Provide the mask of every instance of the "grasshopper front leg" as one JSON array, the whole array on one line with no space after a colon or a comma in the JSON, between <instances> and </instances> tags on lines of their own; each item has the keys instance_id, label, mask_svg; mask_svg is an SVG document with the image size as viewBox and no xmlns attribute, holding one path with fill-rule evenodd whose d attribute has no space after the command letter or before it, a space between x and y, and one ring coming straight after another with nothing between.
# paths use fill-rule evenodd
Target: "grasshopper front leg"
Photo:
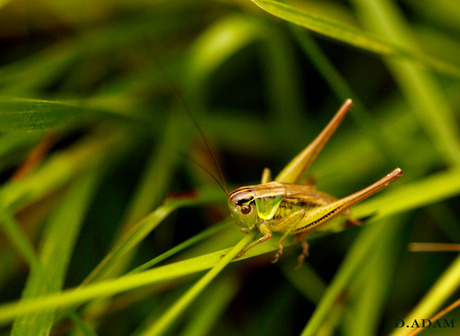
<instances>
[{"instance_id":1,"label":"grasshopper front leg","mask_svg":"<svg viewBox=\"0 0 460 336\"><path fill-rule=\"evenodd\" d=\"M268 220L263 222L259 227L260 232L265 234L264 236L244 248L235 258L235 259L239 258L245 254L249 250L255 246L271 238L272 236L272 231L280 231L284 232L284 233L278 242L278 251L275 255L271 263L276 263L282 254L284 249L283 244L287 237L288 237L305 215L305 210L301 208L301 210L294 212L282 219L270 225Z\"/></svg>"},{"instance_id":2,"label":"grasshopper front leg","mask_svg":"<svg viewBox=\"0 0 460 336\"><path fill-rule=\"evenodd\" d=\"M237 259L241 257L249 250L255 246L271 238L272 236L272 231L267 222L263 220L263 222L259 227L259 231L265 235L252 243L248 245L236 255L235 259Z\"/></svg>"}]
</instances>

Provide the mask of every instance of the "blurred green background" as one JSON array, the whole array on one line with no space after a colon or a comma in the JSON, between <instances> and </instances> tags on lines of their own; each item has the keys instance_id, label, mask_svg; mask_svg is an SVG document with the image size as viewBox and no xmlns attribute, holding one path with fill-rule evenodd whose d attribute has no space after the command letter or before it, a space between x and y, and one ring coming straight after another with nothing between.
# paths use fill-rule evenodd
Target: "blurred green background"
<instances>
[{"instance_id":1,"label":"blurred green background","mask_svg":"<svg viewBox=\"0 0 460 336\"><path fill-rule=\"evenodd\" d=\"M395 321L429 318L459 298L460 264L457 252L408 252L410 242L459 243L460 143L458 122L460 111L460 8L455 0L427 1L414 0L286 1L286 6L273 1L127 0L60 1L56 0L4 0L0 2L0 223L0 318L2 335L299 335L381 335L412 332L413 328L395 328ZM403 178L354 210L357 218L373 215L366 225L312 238L309 259L299 270L293 270L300 246L289 247L277 265L270 264L277 238L254 251L252 258L229 265L180 310L170 310L204 273L221 259L212 253L233 245L244 236L227 217L225 194L201 166L217 175L216 169L190 113L195 117L222 168L229 189L259 182L263 167L270 167L275 175L322 130L346 97L354 100L355 106L308 172L320 190L341 198L372 183L398 166L404 170ZM458 307L444 317L448 321L455 319L455 328L425 329L421 335L459 335L460 315ZM139 284L125 274L153 258L152 265L160 261L173 267L133 273ZM197 256L185 265L172 263ZM19 300L34 299L31 304L18 305Z\"/></svg>"}]
</instances>

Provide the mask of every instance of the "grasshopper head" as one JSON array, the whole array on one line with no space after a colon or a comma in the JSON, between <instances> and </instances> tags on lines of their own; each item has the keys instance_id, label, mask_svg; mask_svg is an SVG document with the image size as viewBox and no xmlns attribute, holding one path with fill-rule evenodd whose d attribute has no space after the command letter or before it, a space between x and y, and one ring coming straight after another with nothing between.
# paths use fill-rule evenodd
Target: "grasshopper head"
<instances>
[{"instance_id":1,"label":"grasshopper head","mask_svg":"<svg viewBox=\"0 0 460 336\"><path fill-rule=\"evenodd\" d=\"M232 217L237 224L241 226L241 232L248 232L254 228L258 220L257 210L255 205L253 192L250 188L246 187L242 187L235 190L229 194L228 199L228 203Z\"/></svg>"}]
</instances>

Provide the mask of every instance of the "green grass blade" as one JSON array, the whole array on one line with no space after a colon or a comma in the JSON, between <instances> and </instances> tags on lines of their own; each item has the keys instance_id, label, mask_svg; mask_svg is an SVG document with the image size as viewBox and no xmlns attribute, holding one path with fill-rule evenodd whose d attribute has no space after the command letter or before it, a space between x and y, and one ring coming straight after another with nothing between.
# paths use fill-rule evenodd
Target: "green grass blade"
<instances>
[{"instance_id":1,"label":"green grass blade","mask_svg":"<svg viewBox=\"0 0 460 336\"><path fill-rule=\"evenodd\" d=\"M6 235L12 243L21 256L28 262L32 269L39 273L43 276L43 268L41 263L37 256L34 248L31 242L21 230L19 225L15 219L11 215L8 210L2 208L0 213L1 219L0 217L1 225Z\"/></svg>"},{"instance_id":2,"label":"green grass blade","mask_svg":"<svg viewBox=\"0 0 460 336\"><path fill-rule=\"evenodd\" d=\"M204 276L187 291L174 305L149 328L141 335L146 336L153 336L162 335L177 318L188 306L206 287L232 260L242 249L254 239L256 232L253 232L248 234L239 242Z\"/></svg>"},{"instance_id":3,"label":"green grass blade","mask_svg":"<svg viewBox=\"0 0 460 336\"><path fill-rule=\"evenodd\" d=\"M406 58L419 63L430 66L439 71L448 73L455 76L460 76L460 69L458 66L439 61L439 60L427 57L421 53L417 53L390 42L383 38L330 19L324 16L304 11L299 9L282 3L269 0L253 0L254 3L267 12L280 18L315 32L347 44L356 47L375 53L386 56L393 56Z\"/></svg>"},{"instance_id":4,"label":"green grass blade","mask_svg":"<svg viewBox=\"0 0 460 336\"><path fill-rule=\"evenodd\" d=\"M315 271L311 265L305 263L298 269L293 269L290 261L283 261L281 265L282 272L289 281L311 302L315 304L319 303L327 287L325 282L321 278Z\"/></svg>"},{"instance_id":5,"label":"green grass blade","mask_svg":"<svg viewBox=\"0 0 460 336\"><path fill-rule=\"evenodd\" d=\"M205 239L210 237L215 233L225 228L230 224L235 224L231 219L227 218L221 222L210 227L198 234L177 245L171 249L146 263L136 268L128 273L129 274L137 273L148 269L168 258Z\"/></svg>"},{"instance_id":6,"label":"green grass blade","mask_svg":"<svg viewBox=\"0 0 460 336\"><path fill-rule=\"evenodd\" d=\"M84 321L75 313L73 312L69 312L69 317L75 325L79 328L79 332L81 332L81 335L86 336L97 336L96 332Z\"/></svg>"},{"instance_id":7,"label":"green grass blade","mask_svg":"<svg viewBox=\"0 0 460 336\"><path fill-rule=\"evenodd\" d=\"M367 50L378 54L389 55L397 54L395 48L384 41L378 38L356 28L342 24L317 14L305 11L283 3L269 0L252 0L256 5L271 14L285 20L308 29L315 32L329 37L353 46Z\"/></svg>"},{"instance_id":8,"label":"green grass blade","mask_svg":"<svg viewBox=\"0 0 460 336\"><path fill-rule=\"evenodd\" d=\"M184 80L185 84L185 94L189 97L200 100L207 81L217 69L233 55L249 44L255 41L261 34L260 27L246 17L241 15L230 15L220 19L206 29L194 42L187 55L186 71Z\"/></svg>"},{"instance_id":9,"label":"green grass blade","mask_svg":"<svg viewBox=\"0 0 460 336\"><path fill-rule=\"evenodd\" d=\"M392 284L393 276L397 271L396 266L400 259L402 254L406 248L403 221L399 219L397 222L392 223L388 220L389 225L384 235L380 236L373 249L368 255L360 270L354 277L349 286L348 294L353 297L350 299L351 307L347 307L343 322L349 333L357 336L374 335L378 334L380 324L382 321L382 314L389 301L389 290ZM370 281L369 274L373 274L372 279L378 279L378 281ZM357 326L354 321L360 321ZM348 334L344 329L343 333Z\"/></svg>"},{"instance_id":10,"label":"green grass blade","mask_svg":"<svg viewBox=\"0 0 460 336\"><path fill-rule=\"evenodd\" d=\"M80 117L85 110L81 107L74 106L60 102L32 99L12 98L0 97L0 130L5 131L26 131L30 132L35 131L41 131L58 127L69 122L78 115Z\"/></svg>"},{"instance_id":11,"label":"green grass blade","mask_svg":"<svg viewBox=\"0 0 460 336\"><path fill-rule=\"evenodd\" d=\"M127 118L144 123L151 123L147 116L130 112L114 110L102 110L91 106L92 100L70 101L57 101L21 98L3 97L0 97L0 131L17 132L21 131L32 132L42 131L54 129L58 127L67 125L74 121L81 122L88 118L103 117L108 118Z\"/></svg>"},{"instance_id":12,"label":"green grass blade","mask_svg":"<svg viewBox=\"0 0 460 336\"><path fill-rule=\"evenodd\" d=\"M44 236L41 245L40 260L47 274L33 270L30 273L23 293L22 300L43 296L60 290L62 286L72 251L80 228L96 187L100 174L100 170L94 170L75 182L64 197L58 209L50 220L45 229ZM13 326L12 335L44 335L48 334L52 327L54 320L54 311L50 310L36 314L22 316L15 320Z\"/></svg>"},{"instance_id":13,"label":"green grass blade","mask_svg":"<svg viewBox=\"0 0 460 336\"><path fill-rule=\"evenodd\" d=\"M216 280L210 287L205 296L203 295L199 303L196 303L199 308L193 312L189 318L189 324L182 330L181 335L186 336L201 336L210 335L211 330L225 310L233 298L239 288L239 282L237 278L230 274L224 274L226 275Z\"/></svg>"}]
</instances>

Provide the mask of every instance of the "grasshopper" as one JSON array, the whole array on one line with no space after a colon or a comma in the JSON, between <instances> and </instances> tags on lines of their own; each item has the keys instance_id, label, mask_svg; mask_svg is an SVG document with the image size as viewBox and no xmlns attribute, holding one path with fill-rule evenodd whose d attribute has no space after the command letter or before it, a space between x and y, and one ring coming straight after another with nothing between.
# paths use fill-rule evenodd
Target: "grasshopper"
<instances>
[{"instance_id":1,"label":"grasshopper","mask_svg":"<svg viewBox=\"0 0 460 336\"><path fill-rule=\"evenodd\" d=\"M341 214L349 217L351 223L360 225L360 221L353 219L350 214L350 208L381 190L402 176L402 170L397 168L387 175L373 184L347 197L337 199L325 193L316 190L313 185L298 184L300 180L353 105L352 99L347 99L332 119L320 134L279 173L275 180L271 182L271 171L267 168L263 171L261 184L239 187L228 194L228 204L234 221L241 226L241 231L245 233L257 229L264 235L245 247L235 258L240 257L253 247L271 238L274 232L283 233L278 242L278 250L272 262L276 262L283 253L283 243L289 235L298 234L295 240L301 242L302 252L298 257L300 265L308 254L308 244L305 238L333 218Z\"/></svg>"}]
</instances>

